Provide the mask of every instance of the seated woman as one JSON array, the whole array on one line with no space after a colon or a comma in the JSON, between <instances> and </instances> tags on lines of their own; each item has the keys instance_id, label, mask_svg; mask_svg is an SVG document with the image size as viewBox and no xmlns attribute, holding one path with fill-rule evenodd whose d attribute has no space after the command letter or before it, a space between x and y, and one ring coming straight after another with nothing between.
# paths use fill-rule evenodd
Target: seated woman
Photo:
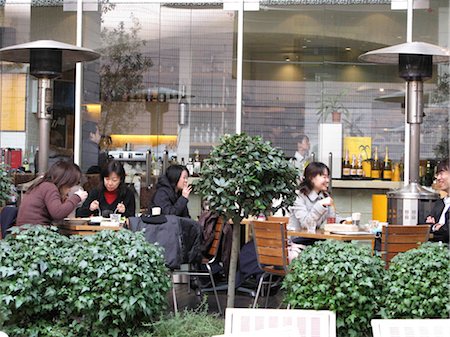
<instances>
[{"instance_id":1,"label":"seated woman","mask_svg":"<svg viewBox=\"0 0 450 337\"><path fill-rule=\"evenodd\" d=\"M435 202L431 214L427 217L426 222L431 225L431 233L433 233L432 241L448 243L449 241L449 225L450 203L450 177L449 160L447 159L440 162L437 168L436 178L439 189L446 192L447 196Z\"/></svg>"},{"instance_id":2,"label":"seated woman","mask_svg":"<svg viewBox=\"0 0 450 337\"><path fill-rule=\"evenodd\" d=\"M87 198L81 207L77 209L76 214L77 217L87 217L93 215L101 215L110 214L114 212L119 213L126 217L130 217L135 216L135 197L133 191L128 188L125 183L125 171L121 163L117 161L111 160L103 166L100 173L101 177L101 183L99 187L92 189Z\"/></svg>"},{"instance_id":3,"label":"seated woman","mask_svg":"<svg viewBox=\"0 0 450 337\"><path fill-rule=\"evenodd\" d=\"M290 207L290 216L288 226L288 230L297 231L303 229L307 230L311 223L318 229L326 221L330 208L334 209L334 202L328 192L330 177L329 168L324 164L320 162L311 162L305 169L303 178L301 182L298 195L293 206ZM305 245L310 245L318 240L298 237L291 240L295 243ZM336 215L336 222L342 222L344 219Z\"/></svg>"},{"instance_id":4,"label":"seated woman","mask_svg":"<svg viewBox=\"0 0 450 337\"><path fill-rule=\"evenodd\" d=\"M32 224L37 224L48 225L54 222L62 220L66 217L76 208L79 203L84 201L88 195L86 191L80 189L76 191L69 198L68 193L71 188L79 183L81 176L81 171L78 165L64 161L58 161L50 167L47 173L30 186L21 201L16 222L17 225Z\"/></svg>"},{"instance_id":5,"label":"seated woman","mask_svg":"<svg viewBox=\"0 0 450 337\"><path fill-rule=\"evenodd\" d=\"M149 208L150 212L153 207L161 207L161 214L166 215L176 215L180 217L185 217L190 218L190 217L187 205L189 196L192 190L192 187L188 185L188 180L189 174L187 168L181 165L170 165L165 174L160 177L157 184L156 191L150 203Z\"/></svg>"}]
</instances>

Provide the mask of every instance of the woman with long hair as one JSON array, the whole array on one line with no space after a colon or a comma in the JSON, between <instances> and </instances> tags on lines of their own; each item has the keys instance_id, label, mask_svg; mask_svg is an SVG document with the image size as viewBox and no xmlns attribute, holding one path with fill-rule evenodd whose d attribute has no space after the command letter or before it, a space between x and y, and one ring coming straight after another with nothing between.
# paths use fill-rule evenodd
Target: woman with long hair
<instances>
[{"instance_id":1,"label":"woman with long hair","mask_svg":"<svg viewBox=\"0 0 450 337\"><path fill-rule=\"evenodd\" d=\"M330 177L330 172L328 167L324 164L320 162L311 162L305 169L303 178L299 188L299 192L293 206L290 207L290 217L288 225L288 230L295 230L308 229L312 223L317 229L326 221L330 208L334 210L334 201L328 192ZM297 238L292 241L294 242L306 245L311 244L316 240ZM337 216L337 223L345 220Z\"/></svg>"},{"instance_id":2,"label":"woman with long hair","mask_svg":"<svg viewBox=\"0 0 450 337\"><path fill-rule=\"evenodd\" d=\"M81 176L81 171L78 165L64 161L58 161L50 167L50 169L29 188L21 201L16 222L17 225L32 224L37 224L48 225L61 220L68 216L77 206L81 202L85 200L88 194L83 189L76 190L69 198L68 194L70 189L79 184Z\"/></svg>"},{"instance_id":3,"label":"woman with long hair","mask_svg":"<svg viewBox=\"0 0 450 337\"><path fill-rule=\"evenodd\" d=\"M118 213L126 217L130 217L135 216L135 197L133 191L128 188L125 183L125 171L122 164L112 159L103 166L100 173L101 179L100 186L91 190L87 198L81 207L77 209L76 214L79 217L86 217L95 215L108 216L112 213Z\"/></svg>"},{"instance_id":4,"label":"woman with long hair","mask_svg":"<svg viewBox=\"0 0 450 337\"><path fill-rule=\"evenodd\" d=\"M190 218L190 217L187 205L189 200L188 199L192 189L192 187L188 185L188 181L189 173L186 167L181 165L170 165L165 174L160 177L157 184L157 188L154 196L149 205L149 212L154 207L161 207L161 214L166 215L177 215L177 216Z\"/></svg>"}]
</instances>

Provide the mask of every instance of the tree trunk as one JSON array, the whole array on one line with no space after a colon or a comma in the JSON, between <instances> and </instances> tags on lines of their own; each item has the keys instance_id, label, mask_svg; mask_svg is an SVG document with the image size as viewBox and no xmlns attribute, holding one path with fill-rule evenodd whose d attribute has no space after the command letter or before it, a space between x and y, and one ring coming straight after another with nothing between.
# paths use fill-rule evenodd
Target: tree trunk
<instances>
[{"instance_id":1,"label":"tree trunk","mask_svg":"<svg viewBox=\"0 0 450 337\"><path fill-rule=\"evenodd\" d=\"M232 247L231 252L229 272L228 281L227 306L229 308L234 308L236 278L237 266L240 248L240 239L241 223L242 217L238 217L233 219L233 228Z\"/></svg>"}]
</instances>

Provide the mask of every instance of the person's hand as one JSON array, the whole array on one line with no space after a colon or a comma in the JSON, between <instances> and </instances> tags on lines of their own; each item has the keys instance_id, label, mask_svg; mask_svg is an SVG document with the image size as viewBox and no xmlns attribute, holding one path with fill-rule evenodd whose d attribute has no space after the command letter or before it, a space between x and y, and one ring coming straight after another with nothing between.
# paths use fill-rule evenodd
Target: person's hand
<instances>
[{"instance_id":1,"label":"person's hand","mask_svg":"<svg viewBox=\"0 0 450 337\"><path fill-rule=\"evenodd\" d=\"M92 201L89 207L90 211L94 211L98 209L99 209L99 204L98 200L93 200L95 201Z\"/></svg>"},{"instance_id":2,"label":"person's hand","mask_svg":"<svg viewBox=\"0 0 450 337\"><path fill-rule=\"evenodd\" d=\"M434 217L432 216L428 216L426 219L426 223L428 223L435 224L436 222Z\"/></svg>"},{"instance_id":3,"label":"person's hand","mask_svg":"<svg viewBox=\"0 0 450 337\"><path fill-rule=\"evenodd\" d=\"M334 202L332 198L331 197L327 197L318 201L319 204L324 207L334 205Z\"/></svg>"},{"instance_id":4,"label":"person's hand","mask_svg":"<svg viewBox=\"0 0 450 337\"><path fill-rule=\"evenodd\" d=\"M182 191L182 196L186 198L187 199L188 199L190 194L192 190L192 186L188 185L184 186L184 187Z\"/></svg>"},{"instance_id":5,"label":"person's hand","mask_svg":"<svg viewBox=\"0 0 450 337\"><path fill-rule=\"evenodd\" d=\"M84 202L84 199L85 201L88 195L88 192L85 191L81 189L80 189L76 191L75 190L74 194L79 196L81 200L81 202Z\"/></svg>"},{"instance_id":6,"label":"person's hand","mask_svg":"<svg viewBox=\"0 0 450 337\"><path fill-rule=\"evenodd\" d=\"M437 231L444 225L439 223L437 225L436 223L433 227L432 225L432 231Z\"/></svg>"},{"instance_id":7,"label":"person's hand","mask_svg":"<svg viewBox=\"0 0 450 337\"><path fill-rule=\"evenodd\" d=\"M118 204L116 208L118 213L123 213L121 214L125 213L126 208L124 204L121 202L119 203Z\"/></svg>"}]
</instances>

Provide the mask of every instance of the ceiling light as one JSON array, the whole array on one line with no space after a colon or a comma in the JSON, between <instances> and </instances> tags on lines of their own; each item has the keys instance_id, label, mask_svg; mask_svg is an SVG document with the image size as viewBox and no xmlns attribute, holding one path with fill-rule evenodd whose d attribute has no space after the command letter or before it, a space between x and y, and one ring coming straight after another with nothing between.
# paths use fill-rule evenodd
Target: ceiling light
<instances>
[{"instance_id":1,"label":"ceiling light","mask_svg":"<svg viewBox=\"0 0 450 337\"><path fill-rule=\"evenodd\" d=\"M347 51L351 51L351 48L350 47L346 47L345 50Z\"/></svg>"},{"instance_id":2,"label":"ceiling light","mask_svg":"<svg viewBox=\"0 0 450 337\"><path fill-rule=\"evenodd\" d=\"M291 61L289 56L286 56L285 59L286 62L290 62Z\"/></svg>"}]
</instances>

